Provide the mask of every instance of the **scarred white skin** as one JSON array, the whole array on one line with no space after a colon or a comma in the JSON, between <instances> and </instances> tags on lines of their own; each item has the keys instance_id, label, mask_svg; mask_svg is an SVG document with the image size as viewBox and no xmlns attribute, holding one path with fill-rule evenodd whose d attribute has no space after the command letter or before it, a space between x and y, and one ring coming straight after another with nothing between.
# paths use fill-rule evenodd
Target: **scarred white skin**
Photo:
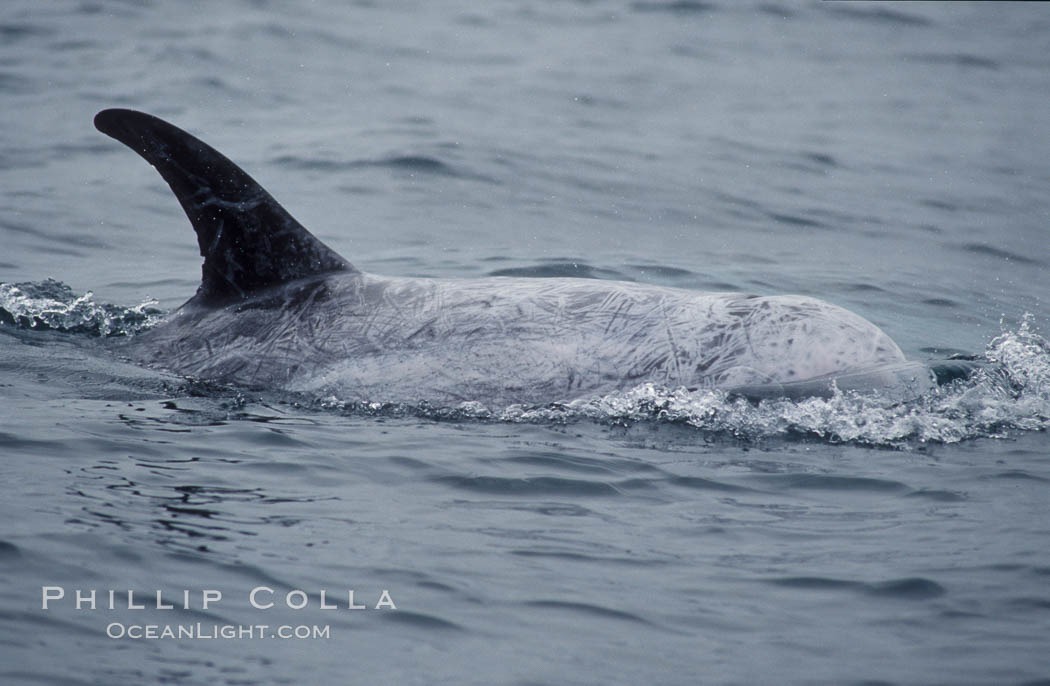
<instances>
[{"instance_id":1,"label":"scarred white skin","mask_svg":"<svg viewBox=\"0 0 1050 686\"><path fill-rule=\"evenodd\" d=\"M381 277L357 272L325 275L290 283L226 307L197 307L191 301L165 323L127 342L124 349L138 361L155 363L180 374L250 387L330 394L344 400L443 404L476 401L491 407L565 401L634 387L647 381L670 388L760 389L757 395L780 395L785 388L802 387L806 394L830 390L830 378L898 366L906 361L899 347L876 326L848 310L808 297L705 293L633 283L563 278L495 278L455 280ZM895 378L864 375L866 386L897 382Z\"/></svg>"}]
</instances>

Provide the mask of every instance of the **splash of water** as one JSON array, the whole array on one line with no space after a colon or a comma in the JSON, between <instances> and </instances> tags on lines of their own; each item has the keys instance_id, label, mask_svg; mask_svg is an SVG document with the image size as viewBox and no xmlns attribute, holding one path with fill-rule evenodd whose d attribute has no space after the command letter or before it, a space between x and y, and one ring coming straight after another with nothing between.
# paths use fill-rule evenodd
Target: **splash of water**
<instances>
[{"instance_id":1,"label":"splash of water","mask_svg":"<svg viewBox=\"0 0 1050 686\"><path fill-rule=\"evenodd\" d=\"M110 304L94 302L91 291L79 296L67 285L52 278L39 282L18 283L14 284L0 283L0 324L25 329L49 330L103 337L130 335L148 328L161 320L164 313L155 307L156 301L148 300L136 306L128 308Z\"/></svg>"}]
</instances>

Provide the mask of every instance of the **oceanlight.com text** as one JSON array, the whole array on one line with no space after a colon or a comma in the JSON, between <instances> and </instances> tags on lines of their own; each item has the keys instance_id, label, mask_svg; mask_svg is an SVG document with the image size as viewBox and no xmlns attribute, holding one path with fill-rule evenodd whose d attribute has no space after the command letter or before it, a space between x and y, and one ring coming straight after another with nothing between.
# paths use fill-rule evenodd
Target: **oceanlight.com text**
<instances>
[{"instance_id":1,"label":"oceanlight.com text","mask_svg":"<svg viewBox=\"0 0 1050 686\"><path fill-rule=\"evenodd\" d=\"M215 640L230 639L243 640L266 639L301 640L330 638L330 625L271 625L261 624L245 625L200 623L178 624L126 624L118 622L112 622L106 626L106 635L111 639L154 640Z\"/></svg>"}]
</instances>

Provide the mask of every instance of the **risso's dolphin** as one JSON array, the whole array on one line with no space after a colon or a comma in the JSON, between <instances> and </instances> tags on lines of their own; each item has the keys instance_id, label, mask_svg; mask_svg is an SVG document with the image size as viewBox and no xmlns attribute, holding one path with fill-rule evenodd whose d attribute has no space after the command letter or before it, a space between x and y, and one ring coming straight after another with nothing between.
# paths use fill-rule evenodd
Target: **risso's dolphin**
<instances>
[{"instance_id":1,"label":"risso's dolphin","mask_svg":"<svg viewBox=\"0 0 1050 686\"><path fill-rule=\"evenodd\" d=\"M95 117L96 128L130 147L155 167L174 192L194 228L203 259L202 281L196 294L164 322L124 343L123 350L133 359L191 377L254 388L284 389L360 401L448 404L474 400L492 408L518 403L541 404L597 395L649 382L670 388L718 388L752 397L828 395L834 387L917 395L937 385L937 376L929 365L907 361L898 346L876 326L852 312L810 297L707 293L633 283L571 278L522 278L442 279L385 277L363 273L305 229L243 170L205 143L161 119L136 111L108 108Z\"/></svg>"}]
</instances>

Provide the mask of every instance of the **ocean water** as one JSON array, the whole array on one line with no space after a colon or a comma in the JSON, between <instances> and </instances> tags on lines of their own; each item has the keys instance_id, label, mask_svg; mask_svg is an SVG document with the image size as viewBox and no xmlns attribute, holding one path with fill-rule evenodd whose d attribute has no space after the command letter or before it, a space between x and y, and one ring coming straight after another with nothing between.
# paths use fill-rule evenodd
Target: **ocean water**
<instances>
[{"instance_id":1,"label":"ocean water","mask_svg":"<svg viewBox=\"0 0 1050 686\"><path fill-rule=\"evenodd\" d=\"M711 2L167 2L7 0L0 9L0 662L3 684L641 684L1050 684L1050 302L1050 12L1043 3ZM192 230L166 185L131 152L93 129L93 114L112 105L147 110L195 133L245 168L316 235L367 272L411 276L529 275L621 279L708 291L807 294L844 306L879 324L915 360L970 355L987 363L978 377L905 404L863 395L754 405L722 395L643 386L617 395L535 407L348 405L335 398L245 392L129 365L108 352L107 341L143 329L194 294L201 264ZM192 627L198 638L130 638L147 627Z\"/></svg>"}]
</instances>

